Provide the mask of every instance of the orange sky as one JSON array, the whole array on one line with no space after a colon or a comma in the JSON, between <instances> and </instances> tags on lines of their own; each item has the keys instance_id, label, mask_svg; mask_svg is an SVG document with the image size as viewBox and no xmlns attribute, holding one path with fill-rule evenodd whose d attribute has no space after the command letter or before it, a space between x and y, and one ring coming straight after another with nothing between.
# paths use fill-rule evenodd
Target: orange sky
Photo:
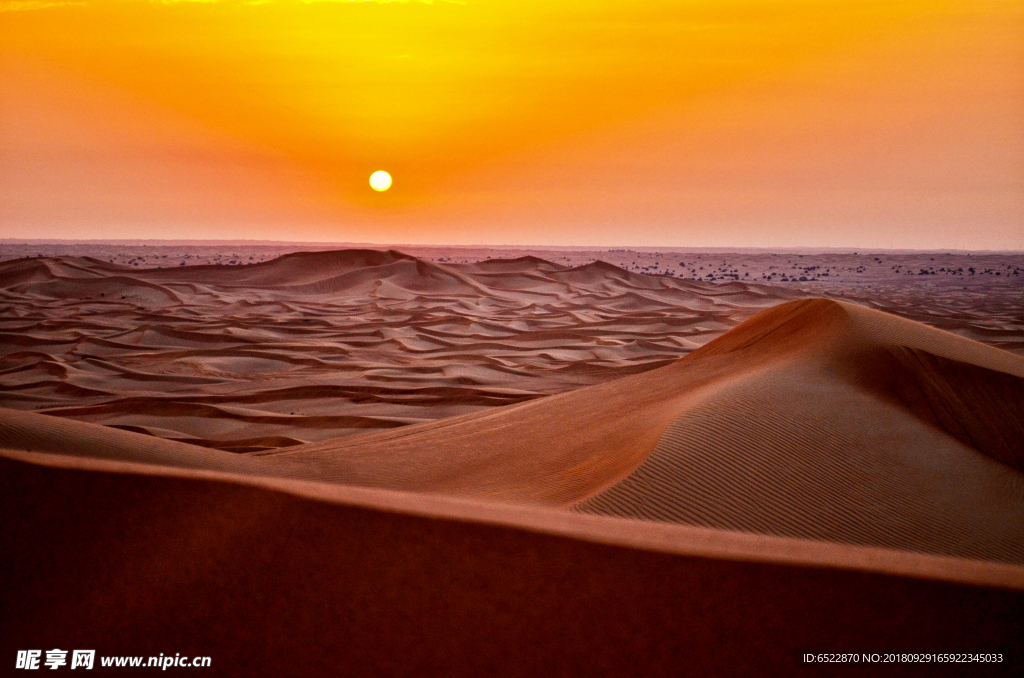
<instances>
[{"instance_id":1,"label":"orange sky","mask_svg":"<svg viewBox=\"0 0 1024 678\"><path fill-rule=\"evenodd\" d=\"M976 2L913 1L497 0L378 2L266 0L197 2L0 0L0 238L238 238L353 242L723 246L823 246L1024 249L1024 5L1016 0ZM395 185L385 193L372 192L366 180L377 168L391 172Z\"/></svg>"}]
</instances>

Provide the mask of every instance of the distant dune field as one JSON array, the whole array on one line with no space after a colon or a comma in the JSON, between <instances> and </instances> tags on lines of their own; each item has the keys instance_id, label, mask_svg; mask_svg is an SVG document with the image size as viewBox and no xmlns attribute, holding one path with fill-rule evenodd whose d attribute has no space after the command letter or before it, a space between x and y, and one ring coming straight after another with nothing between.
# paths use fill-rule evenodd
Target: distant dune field
<instances>
[{"instance_id":1,"label":"distant dune field","mask_svg":"<svg viewBox=\"0 0 1024 678\"><path fill-rule=\"evenodd\" d=\"M1024 653L1024 356L852 302L808 297L797 290L743 282L715 283L633 273L602 262L572 268L533 258L442 265L393 251L349 250L290 255L255 265L133 269L88 258L23 259L0 263L3 326L0 341L0 439L7 571L0 633L7 649L53 633L76 642L116 638L107 654L204 648L228 675L315 675L345 667L359 675L794 675L801 651L969 651L1004 652L1008 662L970 666L979 675L1015 675ZM933 666L899 667L902 675L950 669Z\"/></svg>"},{"instance_id":2,"label":"distant dune field","mask_svg":"<svg viewBox=\"0 0 1024 678\"><path fill-rule=\"evenodd\" d=\"M291 254L263 263L234 267L214 265L136 269L84 257L16 260L0 263L0 302L5 310L0 335L0 406L43 412L236 452L271 449L378 428L389 428L484 410L597 383L671 363L761 309L798 295L794 292L745 283L718 285L631 273L600 263L571 268L532 258L464 264L436 264L396 252L350 250Z\"/></svg>"}]
</instances>

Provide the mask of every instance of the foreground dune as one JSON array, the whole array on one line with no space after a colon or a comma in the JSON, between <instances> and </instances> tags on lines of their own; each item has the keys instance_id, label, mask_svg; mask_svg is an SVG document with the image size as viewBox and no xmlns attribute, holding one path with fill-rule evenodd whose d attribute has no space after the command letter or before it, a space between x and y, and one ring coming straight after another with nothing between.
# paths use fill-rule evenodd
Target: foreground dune
<instances>
[{"instance_id":1,"label":"foreground dune","mask_svg":"<svg viewBox=\"0 0 1024 678\"><path fill-rule=\"evenodd\" d=\"M37 454L32 461L9 451L0 461L0 499L8 557L0 579L5 612L0 618L0 636L5 654L39 645L97 649L99 655L154 655L175 652L213 657L211 675L277 675L521 676L640 675L791 676L803 667L796 657L804 652L971 651L1004 654L1003 664L970 664L970 675L1014 675L1020 644L1024 604L1020 568L906 553L570 514L566 512L310 483ZM964 670L964 665L876 666L858 671L883 675L937 675Z\"/></svg>"}]
</instances>

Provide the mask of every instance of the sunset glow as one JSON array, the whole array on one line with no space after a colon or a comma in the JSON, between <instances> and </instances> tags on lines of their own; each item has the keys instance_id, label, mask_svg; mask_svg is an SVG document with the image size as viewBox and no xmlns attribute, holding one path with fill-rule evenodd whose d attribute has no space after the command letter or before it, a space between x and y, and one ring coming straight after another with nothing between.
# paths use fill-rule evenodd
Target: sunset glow
<instances>
[{"instance_id":1,"label":"sunset glow","mask_svg":"<svg viewBox=\"0 0 1024 678\"><path fill-rule=\"evenodd\" d=\"M464 2L192 2L0 0L0 238L215 237L360 242L591 244L1024 248L1024 8L1013 0L874 2L853 1L471 0ZM367 177L382 165L401 179L401 190L367 191Z\"/></svg>"}]
</instances>

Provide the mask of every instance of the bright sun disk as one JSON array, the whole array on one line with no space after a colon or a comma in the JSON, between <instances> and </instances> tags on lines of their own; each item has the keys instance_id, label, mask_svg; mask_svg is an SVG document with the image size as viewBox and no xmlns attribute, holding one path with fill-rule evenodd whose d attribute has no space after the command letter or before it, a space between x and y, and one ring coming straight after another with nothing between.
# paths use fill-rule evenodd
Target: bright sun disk
<instances>
[{"instance_id":1,"label":"bright sun disk","mask_svg":"<svg viewBox=\"0 0 1024 678\"><path fill-rule=\"evenodd\" d=\"M388 190L392 183L391 175L381 169L372 173L369 179L370 186L376 191L382 192Z\"/></svg>"}]
</instances>

